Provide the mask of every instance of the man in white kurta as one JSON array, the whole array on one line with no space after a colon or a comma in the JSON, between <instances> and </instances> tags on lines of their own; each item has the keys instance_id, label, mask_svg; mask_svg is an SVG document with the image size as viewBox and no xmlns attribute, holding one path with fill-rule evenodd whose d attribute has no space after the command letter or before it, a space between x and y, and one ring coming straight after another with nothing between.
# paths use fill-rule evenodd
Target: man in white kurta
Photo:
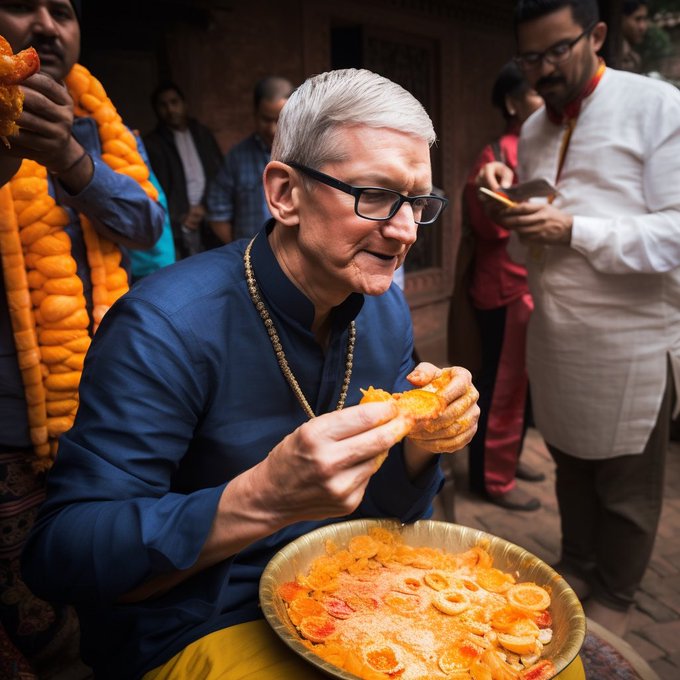
<instances>
[{"instance_id":1,"label":"man in white kurta","mask_svg":"<svg viewBox=\"0 0 680 680\"><path fill-rule=\"evenodd\" d=\"M506 211L500 220L515 231L526 248L526 261L535 308L529 327L527 354L535 420L557 464L557 492L563 532L561 568L580 578L593 594L585 613L620 633L625 632L626 616L651 554L662 502L664 454L667 446L673 383L680 379L680 92L668 84L601 66L596 55L607 33L605 24L585 22L565 2L561 9L526 15L518 5L516 17L520 65L548 104L525 123L520 140L518 173L521 180L544 177L557 184L558 193L551 204L525 203ZM504 174L496 169L492 176L505 186ZM593 5L595 0L581 0L580 5ZM567 142L568 125L575 125Z\"/></svg>"},{"instance_id":2,"label":"man in white kurta","mask_svg":"<svg viewBox=\"0 0 680 680\"><path fill-rule=\"evenodd\" d=\"M677 378L680 374L680 92L669 84L607 68L595 92L584 101L566 157L554 206L573 215L570 246L531 246L527 258L531 288L538 300L529 331L529 362L537 421L546 440L561 450L580 454L584 458L599 459L642 452L657 418L666 380L669 357ZM520 144L520 172L522 177L554 177L563 130L549 121L544 110L528 122Z\"/></svg>"}]
</instances>

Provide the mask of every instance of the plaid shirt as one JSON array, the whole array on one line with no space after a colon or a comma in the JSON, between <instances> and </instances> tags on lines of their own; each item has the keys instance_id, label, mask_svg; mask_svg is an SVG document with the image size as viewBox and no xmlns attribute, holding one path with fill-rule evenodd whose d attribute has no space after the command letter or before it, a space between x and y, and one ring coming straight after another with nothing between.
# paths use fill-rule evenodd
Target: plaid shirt
<instances>
[{"instance_id":1,"label":"plaid shirt","mask_svg":"<svg viewBox=\"0 0 680 680\"><path fill-rule=\"evenodd\" d=\"M270 152L256 134L252 134L232 148L225 156L218 172L208 188L206 201L209 221L226 221L231 223L233 240L252 236L260 230L265 221L271 218L265 199L262 181L263 170L270 159Z\"/></svg>"}]
</instances>

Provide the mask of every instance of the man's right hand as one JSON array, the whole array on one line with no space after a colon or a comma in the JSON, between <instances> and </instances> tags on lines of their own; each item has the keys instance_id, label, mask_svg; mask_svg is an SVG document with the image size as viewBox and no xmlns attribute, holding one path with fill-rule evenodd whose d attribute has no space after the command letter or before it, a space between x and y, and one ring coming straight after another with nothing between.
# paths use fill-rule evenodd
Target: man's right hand
<instances>
[{"instance_id":1,"label":"man's right hand","mask_svg":"<svg viewBox=\"0 0 680 680\"><path fill-rule=\"evenodd\" d=\"M498 161L493 161L482 166L477 175L475 184L479 187L484 187L492 191L500 191L511 186L513 182L514 176L512 169L503 163Z\"/></svg>"},{"instance_id":2,"label":"man's right hand","mask_svg":"<svg viewBox=\"0 0 680 680\"><path fill-rule=\"evenodd\" d=\"M59 178L72 193L78 193L90 182L94 169L93 164L83 148L72 135L72 130L74 118L73 101L64 84L57 81L45 73L36 73L24 81L21 86L25 96L22 113L17 121L19 132L8 139L11 148L0 148L0 155L3 159L3 163L0 167L0 178L5 180L4 165L11 165L10 161L4 161L6 157L13 159L14 163L18 163L25 158L31 159L44 166Z\"/></svg>"},{"instance_id":3,"label":"man's right hand","mask_svg":"<svg viewBox=\"0 0 680 680\"><path fill-rule=\"evenodd\" d=\"M498 161L493 161L482 166L477 175L475 183L478 188L486 188L493 192L497 192L509 187L513 184L514 176L514 172L506 165ZM486 214L496 223L505 227L503 217L508 209L499 202L487 197L482 193L480 193L480 200Z\"/></svg>"},{"instance_id":4,"label":"man's right hand","mask_svg":"<svg viewBox=\"0 0 680 680\"><path fill-rule=\"evenodd\" d=\"M401 414L393 403L380 402L363 404L326 414L304 423L274 448L263 462L251 470L254 490L271 514L270 522L281 527L300 521L342 516L352 513L361 503L368 483L376 468L376 458L403 438L412 423Z\"/></svg>"},{"instance_id":5,"label":"man's right hand","mask_svg":"<svg viewBox=\"0 0 680 680\"><path fill-rule=\"evenodd\" d=\"M19 133L9 138L11 148L5 152L11 156L32 159L51 170L58 171L71 165L82 151L73 144L72 131L74 116L72 99L65 86L44 73L37 73L25 80L21 86L25 95L23 111L17 122L20 128Z\"/></svg>"},{"instance_id":6,"label":"man's right hand","mask_svg":"<svg viewBox=\"0 0 680 680\"><path fill-rule=\"evenodd\" d=\"M303 424L279 443L264 460L231 480L223 491L211 529L199 557L192 567L181 571L173 571L150 580L121 598L120 602L135 602L167 591L193 574L233 555L252 543L296 522L344 516L354 511L362 501L368 482L376 470L376 458L404 437L413 422L400 415L394 402L374 402L359 405L319 416Z\"/></svg>"},{"instance_id":7,"label":"man's right hand","mask_svg":"<svg viewBox=\"0 0 680 680\"><path fill-rule=\"evenodd\" d=\"M199 204L200 205L191 205L188 212L183 219L182 224L191 230L196 231L200 226L204 216L205 216L205 210L203 206Z\"/></svg>"}]
</instances>

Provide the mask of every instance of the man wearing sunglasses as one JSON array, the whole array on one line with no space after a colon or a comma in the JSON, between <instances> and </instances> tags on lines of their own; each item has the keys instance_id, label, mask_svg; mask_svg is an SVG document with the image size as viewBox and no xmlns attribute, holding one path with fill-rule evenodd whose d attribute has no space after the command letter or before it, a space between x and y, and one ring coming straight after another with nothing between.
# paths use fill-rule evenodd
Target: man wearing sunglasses
<instances>
[{"instance_id":1,"label":"man wearing sunglasses","mask_svg":"<svg viewBox=\"0 0 680 680\"><path fill-rule=\"evenodd\" d=\"M556 491L561 515L562 555L558 567L585 600L586 614L616 633L624 635L634 597L650 559L662 504L664 459L668 443L674 384L680 376L680 93L669 84L609 68L597 57L606 35L606 25L598 20L596 0L523 0L516 5L517 62L547 104L524 124L520 139L518 172L520 180L545 177L555 184L558 192L551 201L533 201L494 211L496 220L516 234L523 245L535 307L529 328L527 361L536 422L556 463ZM493 190L509 185L511 174L501 164L490 164L480 172L479 183Z\"/></svg>"},{"instance_id":2,"label":"man wearing sunglasses","mask_svg":"<svg viewBox=\"0 0 680 680\"><path fill-rule=\"evenodd\" d=\"M406 523L427 515L442 481L437 453L460 450L474 435L479 412L468 371L458 368L443 394L447 406L440 418L415 428L402 443L406 422L390 402L359 404L361 389L372 385L395 392L426 384L441 372L430 363L414 366L412 330L408 305L391 279L421 230L436 220L447 201L433 195L429 146L436 140L431 121L417 99L394 83L371 72L351 69L314 76L295 91L283 108L263 185L273 218L254 237L194 256L144 279L107 315L90 350L81 385L81 409L73 430L62 439L44 510L24 556L26 578L41 591L75 603L84 624L83 655L102 679L194 677L211 667L211 677L307 680L319 676L282 645L264 621L258 603L258 580L269 559L288 542L318 526L347 517L395 517ZM391 453L376 472L377 461L388 448Z\"/></svg>"}]
</instances>

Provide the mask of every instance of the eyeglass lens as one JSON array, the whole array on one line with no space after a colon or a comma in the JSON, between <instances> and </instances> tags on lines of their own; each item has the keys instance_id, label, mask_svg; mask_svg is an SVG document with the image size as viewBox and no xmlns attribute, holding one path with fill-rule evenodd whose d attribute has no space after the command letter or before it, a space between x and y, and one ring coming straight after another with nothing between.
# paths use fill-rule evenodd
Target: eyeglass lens
<instances>
[{"instance_id":1,"label":"eyeglass lens","mask_svg":"<svg viewBox=\"0 0 680 680\"><path fill-rule=\"evenodd\" d=\"M364 189L357 202L357 211L359 216L371 219L388 219L394 215L404 202L398 193L386 190L376 189ZM443 202L434 198L422 197L411 203L415 221L419 223L428 223L435 220L443 207Z\"/></svg>"}]
</instances>

